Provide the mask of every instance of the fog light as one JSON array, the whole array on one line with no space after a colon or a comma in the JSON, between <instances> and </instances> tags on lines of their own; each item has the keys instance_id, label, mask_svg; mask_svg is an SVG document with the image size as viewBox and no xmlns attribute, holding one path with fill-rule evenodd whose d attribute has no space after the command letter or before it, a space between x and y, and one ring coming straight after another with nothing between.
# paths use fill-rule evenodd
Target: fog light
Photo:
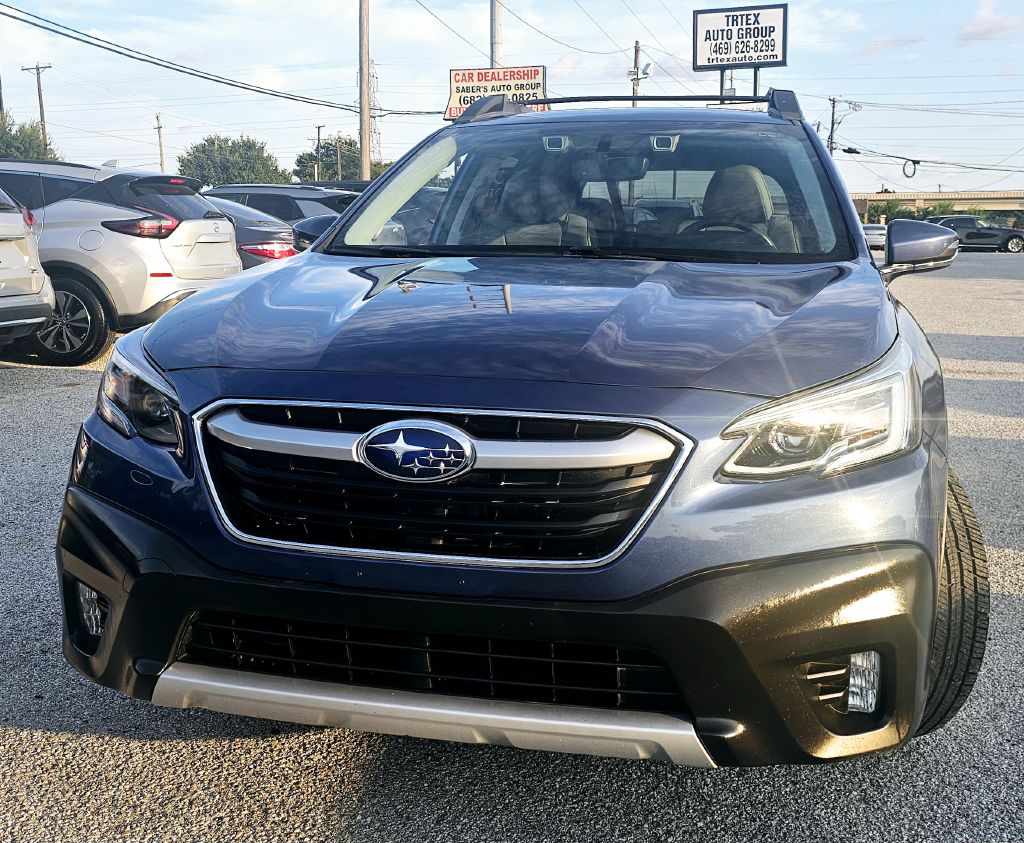
<instances>
[{"instance_id":1,"label":"fog light","mask_svg":"<svg viewBox=\"0 0 1024 843\"><path fill-rule=\"evenodd\" d=\"M98 637L103 634L108 609L106 600L90 587L79 581L77 585L77 594L80 614L85 631L91 636Z\"/></svg>"},{"instance_id":2,"label":"fog light","mask_svg":"<svg viewBox=\"0 0 1024 843\"><path fill-rule=\"evenodd\" d=\"M851 654L850 659L848 696L847 708L849 712L873 713L877 706L880 676L880 657L877 651L866 651L858 653Z\"/></svg>"}]
</instances>

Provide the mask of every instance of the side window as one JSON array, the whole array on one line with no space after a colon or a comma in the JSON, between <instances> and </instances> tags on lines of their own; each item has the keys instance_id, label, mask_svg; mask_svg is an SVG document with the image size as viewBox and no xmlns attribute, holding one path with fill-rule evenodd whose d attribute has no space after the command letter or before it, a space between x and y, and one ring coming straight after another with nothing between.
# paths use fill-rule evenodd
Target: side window
<instances>
[{"instance_id":1,"label":"side window","mask_svg":"<svg viewBox=\"0 0 1024 843\"><path fill-rule=\"evenodd\" d=\"M963 218L959 219L953 220L953 226L955 230L962 231L975 230L977 227L976 221L972 219L966 219Z\"/></svg>"},{"instance_id":2,"label":"side window","mask_svg":"<svg viewBox=\"0 0 1024 843\"><path fill-rule=\"evenodd\" d=\"M278 194L266 193L249 193L247 205L283 220L292 220L304 216L297 209L293 200L289 197Z\"/></svg>"},{"instance_id":3,"label":"side window","mask_svg":"<svg viewBox=\"0 0 1024 843\"><path fill-rule=\"evenodd\" d=\"M44 203L48 205L69 198L91 183L83 180L53 176L41 175L42 192Z\"/></svg>"},{"instance_id":4,"label":"side window","mask_svg":"<svg viewBox=\"0 0 1024 843\"><path fill-rule=\"evenodd\" d=\"M34 210L42 207L44 202L40 178L37 173L9 172L0 172L0 186L13 198L29 209Z\"/></svg>"},{"instance_id":5,"label":"side window","mask_svg":"<svg viewBox=\"0 0 1024 843\"><path fill-rule=\"evenodd\" d=\"M304 199L297 199L299 210L303 217L309 217L337 213L332 208L320 201Z\"/></svg>"},{"instance_id":6,"label":"side window","mask_svg":"<svg viewBox=\"0 0 1024 843\"><path fill-rule=\"evenodd\" d=\"M238 193L226 193L219 192L215 193L211 193L210 195L218 198L236 202L242 204L246 204L246 195Z\"/></svg>"}]
</instances>

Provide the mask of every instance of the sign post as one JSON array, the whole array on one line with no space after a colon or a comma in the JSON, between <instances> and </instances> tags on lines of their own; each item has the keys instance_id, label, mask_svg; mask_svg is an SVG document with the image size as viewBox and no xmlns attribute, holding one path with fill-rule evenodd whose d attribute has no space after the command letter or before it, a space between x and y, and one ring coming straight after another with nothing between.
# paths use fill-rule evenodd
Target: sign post
<instances>
[{"instance_id":1,"label":"sign post","mask_svg":"<svg viewBox=\"0 0 1024 843\"><path fill-rule=\"evenodd\" d=\"M720 71L720 92L724 95L726 70L740 68L754 68L754 95L758 94L760 68L787 65L788 4L780 4L699 10L694 10L693 25L694 40L693 71Z\"/></svg>"},{"instance_id":2,"label":"sign post","mask_svg":"<svg viewBox=\"0 0 1024 843\"><path fill-rule=\"evenodd\" d=\"M451 69L450 74L450 97L444 115L444 120L455 120L475 101L486 96L504 94L511 100L529 105L531 100L546 99L546 66L525 66L475 69ZM549 105L530 106L539 111L551 110Z\"/></svg>"}]
</instances>

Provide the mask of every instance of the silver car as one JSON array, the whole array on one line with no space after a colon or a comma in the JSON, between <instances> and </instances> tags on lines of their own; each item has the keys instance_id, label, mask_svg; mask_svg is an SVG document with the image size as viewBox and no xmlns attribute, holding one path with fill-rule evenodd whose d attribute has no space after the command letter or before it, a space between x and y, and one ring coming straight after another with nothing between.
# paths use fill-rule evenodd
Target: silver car
<instances>
[{"instance_id":1,"label":"silver car","mask_svg":"<svg viewBox=\"0 0 1024 843\"><path fill-rule=\"evenodd\" d=\"M51 315L54 303L53 289L40 263L36 237L33 229L34 219L30 211L21 207L0 189L0 346L6 345L37 330Z\"/></svg>"},{"instance_id":2,"label":"silver car","mask_svg":"<svg viewBox=\"0 0 1024 843\"><path fill-rule=\"evenodd\" d=\"M0 161L0 187L28 208L35 216L42 267L50 277L57 298L53 316L26 342L45 363L76 366L100 355L108 348L113 332L126 331L153 321L191 293L241 270L232 222L196 193L200 183L183 177L70 164L32 161Z\"/></svg>"},{"instance_id":3,"label":"silver car","mask_svg":"<svg viewBox=\"0 0 1024 843\"><path fill-rule=\"evenodd\" d=\"M862 226L866 241L870 249L878 249L880 250L885 248L887 226L883 224L865 224Z\"/></svg>"}]
</instances>

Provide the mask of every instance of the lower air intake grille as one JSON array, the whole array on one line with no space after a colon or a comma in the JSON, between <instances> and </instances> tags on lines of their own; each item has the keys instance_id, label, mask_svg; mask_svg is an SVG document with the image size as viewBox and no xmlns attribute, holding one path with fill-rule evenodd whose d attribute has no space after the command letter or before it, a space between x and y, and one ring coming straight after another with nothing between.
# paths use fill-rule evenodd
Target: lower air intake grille
<instances>
[{"instance_id":1,"label":"lower air intake grille","mask_svg":"<svg viewBox=\"0 0 1024 843\"><path fill-rule=\"evenodd\" d=\"M684 713L684 706L674 678L659 657L646 650L608 645L491 638L380 629L205 611L193 617L180 652L181 660L196 664L353 685L489 699L628 710Z\"/></svg>"}]
</instances>

